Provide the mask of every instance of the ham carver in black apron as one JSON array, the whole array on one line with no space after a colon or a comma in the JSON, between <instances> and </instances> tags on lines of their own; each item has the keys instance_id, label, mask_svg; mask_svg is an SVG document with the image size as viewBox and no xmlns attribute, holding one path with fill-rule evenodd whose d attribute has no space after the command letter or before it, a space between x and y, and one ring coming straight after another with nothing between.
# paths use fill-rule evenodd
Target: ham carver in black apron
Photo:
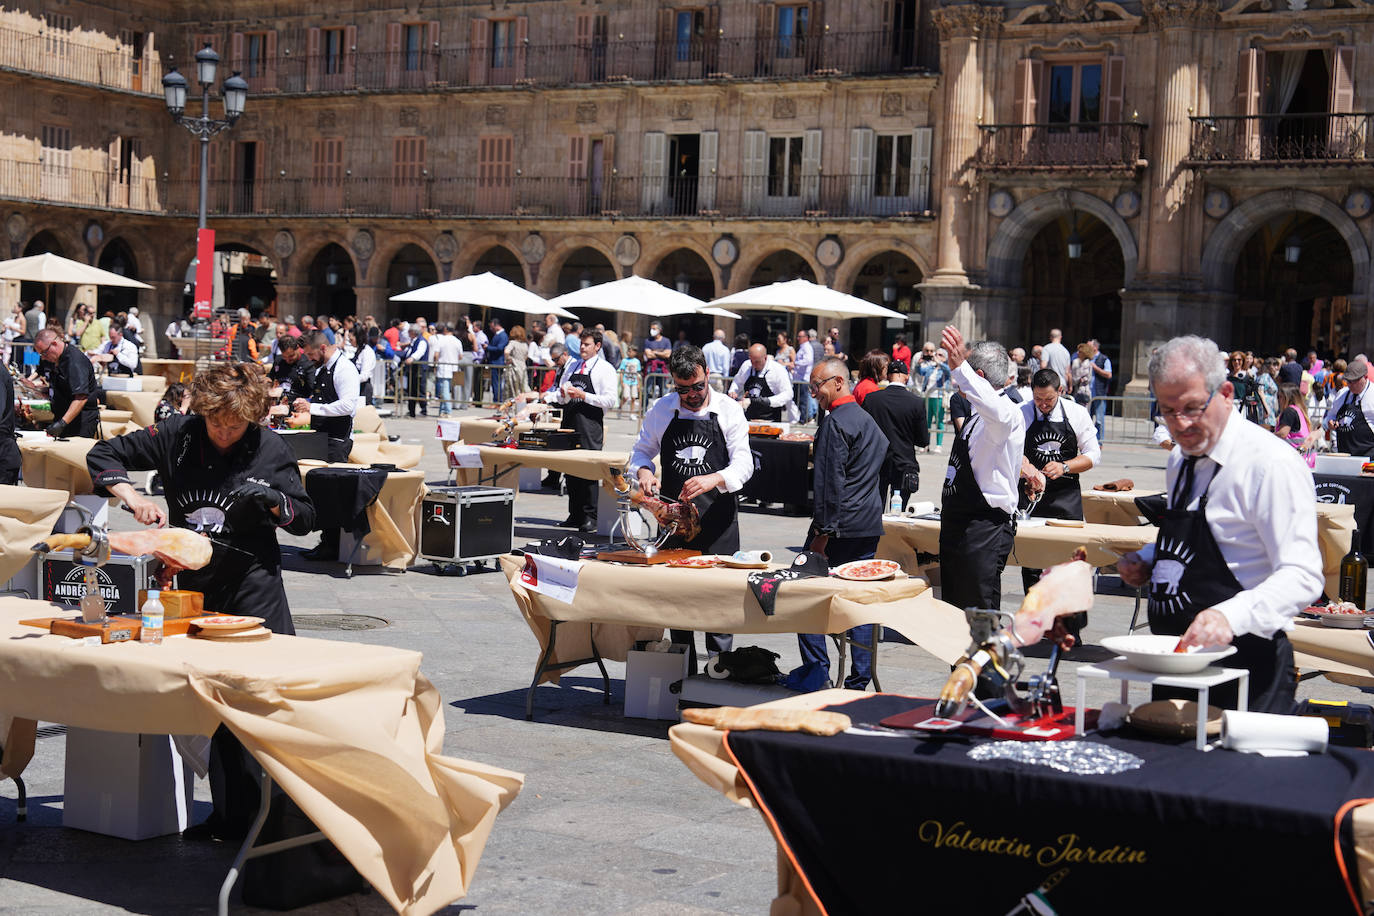
<instances>
[{"instance_id":1,"label":"ham carver in black apron","mask_svg":"<svg viewBox=\"0 0 1374 916\"><path fill-rule=\"evenodd\" d=\"M753 461L748 442L748 428L744 413L735 402L710 387L705 358L697 347L688 345L673 351L668 365L675 391L653 404L646 416L628 468L643 489L676 499L689 498L701 513L701 534L689 541L674 535L664 547L684 547L710 554L731 554L740 548L736 493L753 473ZM729 634L706 633L706 645L710 655L730 650L733 641ZM689 645L689 665L696 672L695 640L691 630L672 629L672 642ZM652 464L656 454L662 466L661 481L654 476Z\"/></svg>"},{"instance_id":2,"label":"ham carver in black apron","mask_svg":"<svg viewBox=\"0 0 1374 916\"><path fill-rule=\"evenodd\" d=\"M1150 357L1149 378L1159 411L1175 444L1167 472L1168 506L1160 515L1156 543L1122 557L1117 568L1125 585L1149 588L1149 622L1153 633L1179 638L1183 648L1233 645L1237 652L1219 661L1220 666L1249 669L1248 708L1253 711L1291 714L1295 687L1292 647L1285 634L1297 613L1315 600L1323 589L1322 562L1317 542L1316 505L1311 477L1296 450L1235 412L1234 389L1225 376L1221 353L1211 340L1189 336L1170 340ZM1235 682L1211 689L1210 703L1234 707L1239 694Z\"/></svg>"},{"instance_id":3,"label":"ham carver in black apron","mask_svg":"<svg viewBox=\"0 0 1374 916\"><path fill-rule=\"evenodd\" d=\"M601 450L604 444L604 409L618 404L617 378L614 368L601 357L602 338L599 331L585 331L580 340L580 358L568 363L552 400L563 405L564 424L577 432L582 449ZM562 524L566 527L574 527L584 534L595 534L598 514L596 489L600 482L568 475L567 480L569 516Z\"/></svg>"},{"instance_id":4,"label":"ham carver in black apron","mask_svg":"<svg viewBox=\"0 0 1374 916\"><path fill-rule=\"evenodd\" d=\"M328 439L326 460L338 463L347 462L351 452L354 417L357 410L360 388L357 370L352 362L344 358L342 352L322 331L316 330L305 336L305 355L316 367L312 391L308 402L298 398L292 406L308 404L311 430L324 432ZM338 527L321 530L321 540L315 547L302 553L303 558L314 561L334 561L338 559L341 531Z\"/></svg>"},{"instance_id":5,"label":"ham carver in black apron","mask_svg":"<svg viewBox=\"0 0 1374 916\"><path fill-rule=\"evenodd\" d=\"M749 400L744 414L750 421L783 421L787 401L775 406L770 405L770 399L786 392L790 401L792 390L791 382L786 370L768 357L766 349L760 344L754 344L749 349L749 358L731 385L730 394L740 400Z\"/></svg>"},{"instance_id":6,"label":"ham carver in black apron","mask_svg":"<svg viewBox=\"0 0 1374 916\"><path fill-rule=\"evenodd\" d=\"M1327 415L1333 418L1327 421L1327 428L1335 431L1338 450L1353 456L1374 456L1374 432L1364 412L1364 404L1368 396L1367 364L1362 360L1356 359L1351 361L1343 375L1348 387L1336 397Z\"/></svg>"}]
</instances>

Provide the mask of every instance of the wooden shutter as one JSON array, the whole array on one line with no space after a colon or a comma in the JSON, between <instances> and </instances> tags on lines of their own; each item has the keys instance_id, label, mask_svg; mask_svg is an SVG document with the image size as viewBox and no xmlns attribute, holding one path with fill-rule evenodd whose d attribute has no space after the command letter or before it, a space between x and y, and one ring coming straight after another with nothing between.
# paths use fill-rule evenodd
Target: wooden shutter
<instances>
[{"instance_id":1,"label":"wooden shutter","mask_svg":"<svg viewBox=\"0 0 1374 916\"><path fill-rule=\"evenodd\" d=\"M755 215L763 200L767 177L767 152L768 142L766 132L761 130L747 130L744 137L743 182L741 201L746 211L744 215Z\"/></svg>"},{"instance_id":2,"label":"wooden shutter","mask_svg":"<svg viewBox=\"0 0 1374 916\"><path fill-rule=\"evenodd\" d=\"M323 80L326 67L322 47L322 29L317 27L310 27L307 32L307 41L305 87L308 92L318 87Z\"/></svg>"},{"instance_id":3,"label":"wooden shutter","mask_svg":"<svg viewBox=\"0 0 1374 916\"><path fill-rule=\"evenodd\" d=\"M1041 101L1041 93L1044 77L1044 62L1036 59L1025 58L1017 61L1015 87L1015 95L1012 121L1017 124L1028 125L1039 124L1042 116Z\"/></svg>"},{"instance_id":4,"label":"wooden shutter","mask_svg":"<svg viewBox=\"0 0 1374 916\"><path fill-rule=\"evenodd\" d=\"M820 205L821 192L821 151L822 129L810 129L805 131L803 141L801 167L801 196L804 208L815 209Z\"/></svg>"},{"instance_id":5,"label":"wooden shutter","mask_svg":"<svg viewBox=\"0 0 1374 916\"><path fill-rule=\"evenodd\" d=\"M468 80L470 85L485 85L488 80L488 45L490 30L490 22L482 18L475 18L470 21L470 30L468 58Z\"/></svg>"},{"instance_id":6,"label":"wooden shutter","mask_svg":"<svg viewBox=\"0 0 1374 916\"><path fill-rule=\"evenodd\" d=\"M705 11L705 32L702 53L702 76L707 76L720 71L719 58L721 10L719 4L714 4L707 7Z\"/></svg>"},{"instance_id":7,"label":"wooden shutter","mask_svg":"<svg viewBox=\"0 0 1374 916\"><path fill-rule=\"evenodd\" d=\"M579 135L569 137L567 213L575 216L586 215L585 203L588 198L587 165L587 137Z\"/></svg>"},{"instance_id":8,"label":"wooden shutter","mask_svg":"<svg viewBox=\"0 0 1374 916\"><path fill-rule=\"evenodd\" d=\"M128 205L128 186L125 180L127 176L121 175L121 136L116 136L109 141L107 156L107 197L108 205L112 207L123 207Z\"/></svg>"},{"instance_id":9,"label":"wooden shutter","mask_svg":"<svg viewBox=\"0 0 1374 916\"><path fill-rule=\"evenodd\" d=\"M230 69L242 73L246 72L246 68L244 58L245 36L242 32L234 32L231 39Z\"/></svg>"},{"instance_id":10,"label":"wooden shutter","mask_svg":"<svg viewBox=\"0 0 1374 916\"><path fill-rule=\"evenodd\" d=\"M342 206L342 140L333 138L314 139L312 151L312 170L311 201L314 211L320 213L336 213Z\"/></svg>"},{"instance_id":11,"label":"wooden shutter","mask_svg":"<svg viewBox=\"0 0 1374 916\"><path fill-rule=\"evenodd\" d=\"M655 78L665 78L670 74L672 65L676 57L676 46L675 23L676 11L669 6L658 9L657 26L657 33L655 45Z\"/></svg>"},{"instance_id":12,"label":"wooden shutter","mask_svg":"<svg viewBox=\"0 0 1374 916\"><path fill-rule=\"evenodd\" d=\"M497 136L483 136L479 138L478 185L478 213L504 215L510 211L512 173L512 137L508 135Z\"/></svg>"},{"instance_id":13,"label":"wooden shutter","mask_svg":"<svg viewBox=\"0 0 1374 916\"><path fill-rule=\"evenodd\" d=\"M703 209L715 209L716 196L719 136L718 131L704 131L700 133L698 183L698 208Z\"/></svg>"},{"instance_id":14,"label":"wooden shutter","mask_svg":"<svg viewBox=\"0 0 1374 916\"><path fill-rule=\"evenodd\" d=\"M278 89L277 76L277 34L275 30L265 33L264 46L264 65L262 74L258 84L264 89Z\"/></svg>"},{"instance_id":15,"label":"wooden shutter","mask_svg":"<svg viewBox=\"0 0 1374 916\"><path fill-rule=\"evenodd\" d=\"M1105 75L1103 120L1109 124L1118 124L1124 121L1125 59L1119 55L1110 55L1106 62ZM1123 153L1121 145L1124 130L1118 126L1107 126L1103 132L1104 153L1113 161L1121 161Z\"/></svg>"},{"instance_id":16,"label":"wooden shutter","mask_svg":"<svg viewBox=\"0 0 1374 916\"><path fill-rule=\"evenodd\" d=\"M143 166L141 142L135 138L131 138L126 141L131 146L129 159L130 167L128 176L129 194L129 206L135 209L148 209L150 205L148 194L143 181Z\"/></svg>"},{"instance_id":17,"label":"wooden shutter","mask_svg":"<svg viewBox=\"0 0 1374 916\"><path fill-rule=\"evenodd\" d=\"M776 6L774 2L761 2L756 5L755 66L755 76L771 74L773 62L777 55L775 44Z\"/></svg>"},{"instance_id":18,"label":"wooden shutter","mask_svg":"<svg viewBox=\"0 0 1374 916\"><path fill-rule=\"evenodd\" d=\"M1247 159L1259 159L1261 139L1260 120L1264 74L1264 53L1261 49L1250 48L1241 51L1238 64L1237 113L1248 119L1240 123L1241 156Z\"/></svg>"},{"instance_id":19,"label":"wooden shutter","mask_svg":"<svg viewBox=\"0 0 1374 916\"><path fill-rule=\"evenodd\" d=\"M262 139L258 139L255 143L254 149L255 153L253 191L251 204L255 213L264 213L265 187L269 179L267 167L266 144Z\"/></svg>"},{"instance_id":20,"label":"wooden shutter","mask_svg":"<svg viewBox=\"0 0 1374 916\"><path fill-rule=\"evenodd\" d=\"M661 210L665 195L666 185L665 179L667 168L667 135L659 130L644 133L641 178L641 207L644 214L654 214Z\"/></svg>"},{"instance_id":21,"label":"wooden shutter","mask_svg":"<svg viewBox=\"0 0 1374 916\"><path fill-rule=\"evenodd\" d=\"M527 16L518 16L514 21L515 47L514 57L515 63L515 80L523 80L526 76L528 41L528 25L529 21Z\"/></svg>"},{"instance_id":22,"label":"wooden shutter","mask_svg":"<svg viewBox=\"0 0 1374 916\"><path fill-rule=\"evenodd\" d=\"M394 144L392 209L395 213L412 214L423 208L425 201L424 165L426 152L426 137L407 136L395 138Z\"/></svg>"},{"instance_id":23,"label":"wooden shutter","mask_svg":"<svg viewBox=\"0 0 1374 916\"><path fill-rule=\"evenodd\" d=\"M810 72L824 67L825 52L824 43L825 32L824 25L824 0L811 0L808 4L808 19L805 37L806 45L807 67Z\"/></svg>"},{"instance_id":24,"label":"wooden shutter","mask_svg":"<svg viewBox=\"0 0 1374 916\"><path fill-rule=\"evenodd\" d=\"M425 31L425 42L424 53L422 57L423 67L430 85L440 81L440 46L440 23L436 21L427 21Z\"/></svg>"},{"instance_id":25,"label":"wooden shutter","mask_svg":"<svg viewBox=\"0 0 1374 916\"><path fill-rule=\"evenodd\" d=\"M933 127L915 127L913 136L910 173L912 209L919 213L930 210L930 179L933 145Z\"/></svg>"},{"instance_id":26,"label":"wooden shutter","mask_svg":"<svg viewBox=\"0 0 1374 916\"><path fill-rule=\"evenodd\" d=\"M591 78L591 52L593 41L593 34L595 13L579 13L576 18L575 31L575 40L576 50L574 65L574 81L580 83L590 82Z\"/></svg>"},{"instance_id":27,"label":"wooden shutter","mask_svg":"<svg viewBox=\"0 0 1374 916\"><path fill-rule=\"evenodd\" d=\"M868 203L872 192L874 176L874 151L876 139L875 132L870 128L852 128L851 135L849 166L849 183L848 206L850 215L864 215L868 213Z\"/></svg>"},{"instance_id":28,"label":"wooden shutter","mask_svg":"<svg viewBox=\"0 0 1374 916\"><path fill-rule=\"evenodd\" d=\"M1329 101L1331 113L1338 115L1347 114L1354 111L1354 60L1355 48L1351 46L1337 46L1332 57ZM1357 119L1348 117L1331 117L1329 129L1329 155L1333 158L1346 158L1363 147L1356 129Z\"/></svg>"},{"instance_id":29,"label":"wooden shutter","mask_svg":"<svg viewBox=\"0 0 1374 916\"><path fill-rule=\"evenodd\" d=\"M357 26L349 25L344 28L342 55L342 71L346 87L353 88L357 86L356 67Z\"/></svg>"},{"instance_id":30,"label":"wooden shutter","mask_svg":"<svg viewBox=\"0 0 1374 916\"><path fill-rule=\"evenodd\" d=\"M395 87L401 83L403 27L401 23L388 23L386 27L386 67L387 85Z\"/></svg>"}]
</instances>

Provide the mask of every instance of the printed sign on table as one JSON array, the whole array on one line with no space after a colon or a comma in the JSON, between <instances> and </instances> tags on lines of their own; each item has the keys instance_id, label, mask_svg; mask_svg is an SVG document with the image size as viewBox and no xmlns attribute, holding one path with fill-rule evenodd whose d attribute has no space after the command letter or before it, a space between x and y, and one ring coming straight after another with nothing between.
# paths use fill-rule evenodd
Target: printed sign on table
<instances>
[{"instance_id":1,"label":"printed sign on table","mask_svg":"<svg viewBox=\"0 0 1374 916\"><path fill-rule=\"evenodd\" d=\"M571 604L574 598L583 562L544 555L526 554L524 567L520 575L520 582L524 587L565 603Z\"/></svg>"},{"instance_id":2,"label":"printed sign on table","mask_svg":"<svg viewBox=\"0 0 1374 916\"><path fill-rule=\"evenodd\" d=\"M435 438L441 441L455 442L461 440L461 421L452 419L438 419L437 424Z\"/></svg>"},{"instance_id":3,"label":"printed sign on table","mask_svg":"<svg viewBox=\"0 0 1374 916\"><path fill-rule=\"evenodd\" d=\"M482 469L483 465L481 454L478 446L456 443L448 448L450 467Z\"/></svg>"}]
</instances>

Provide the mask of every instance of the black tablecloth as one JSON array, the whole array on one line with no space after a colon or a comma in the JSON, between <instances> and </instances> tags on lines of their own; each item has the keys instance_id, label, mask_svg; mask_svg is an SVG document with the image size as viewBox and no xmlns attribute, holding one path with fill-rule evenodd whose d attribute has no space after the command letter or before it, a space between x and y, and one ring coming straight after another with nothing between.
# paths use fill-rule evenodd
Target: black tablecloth
<instances>
[{"instance_id":1,"label":"black tablecloth","mask_svg":"<svg viewBox=\"0 0 1374 916\"><path fill-rule=\"evenodd\" d=\"M1269 758L1226 751L1199 752L1191 744L1092 735L1087 739L1143 757L1143 767L1115 775L1075 776L1042 766L970 759L967 750L984 739L840 735L828 738L760 731L729 733L725 740L808 882L831 915L914 911L927 902L955 912L1002 914L1043 885L1046 901L1060 914L1198 912L1351 912L1353 905L1333 847L1334 816L1345 800L1374 796L1374 753L1334 747L1328 754L1299 758ZM836 707L857 722L871 723L930 701L881 694ZM1347 816L1342 831L1347 869L1358 888Z\"/></svg>"},{"instance_id":2,"label":"black tablecloth","mask_svg":"<svg viewBox=\"0 0 1374 916\"><path fill-rule=\"evenodd\" d=\"M1374 477L1335 475L1314 473L1313 478L1318 502L1341 504L1353 504L1355 508L1355 522L1361 533L1361 552L1368 557L1374 549Z\"/></svg>"},{"instance_id":3,"label":"black tablecloth","mask_svg":"<svg viewBox=\"0 0 1374 916\"><path fill-rule=\"evenodd\" d=\"M328 460L329 439L328 434L321 430L279 430L278 434L291 450L297 461L308 460Z\"/></svg>"},{"instance_id":4,"label":"black tablecloth","mask_svg":"<svg viewBox=\"0 0 1374 916\"><path fill-rule=\"evenodd\" d=\"M749 442L754 461L754 473L746 483L742 493L744 497L770 503L780 503L800 507L808 505L811 499L812 471L810 465L810 442L785 440L763 437L750 437Z\"/></svg>"},{"instance_id":5,"label":"black tablecloth","mask_svg":"<svg viewBox=\"0 0 1374 916\"><path fill-rule=\"evenodd\" d=\"M322 467L309 470L305 478L306 490L314 505L316 514L315 526L318 531L337 528L362 536L370 532L370 525L366 516L366 508L376 501L390 469L376 468L346 468Z\"/></svg>"}]
</instances>

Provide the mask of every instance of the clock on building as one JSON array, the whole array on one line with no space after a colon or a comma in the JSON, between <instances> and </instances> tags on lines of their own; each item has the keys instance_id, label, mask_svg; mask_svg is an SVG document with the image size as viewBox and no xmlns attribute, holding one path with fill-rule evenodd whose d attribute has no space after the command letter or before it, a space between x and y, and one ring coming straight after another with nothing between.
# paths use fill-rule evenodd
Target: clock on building
<instances>
[{"instance_id":1,"label":"clock on building","mask_svg":"<svg viewBox=\"0 0 1374 916\"><path fill-rule=\"evenodd\" d=\"M836 266L842 261L844 254L844 247L840 240L833 236L827 236L818 243L815 252L816 259L824 268L832 268Z\"/></svg>"},{"instance_id":2,"label":"clock on building","mask_svg":"<svg viewBox=\"0 0 1374 916\"><path fill-rule=\"evenodd\" d=\"M1348 215L1355 219L1361 219L1369 215L1374 208L1374 196L1366 189L1357 189L1351 191L1346 197L1343 204L1344 208Z\"/></svg>"}]
</instances>

